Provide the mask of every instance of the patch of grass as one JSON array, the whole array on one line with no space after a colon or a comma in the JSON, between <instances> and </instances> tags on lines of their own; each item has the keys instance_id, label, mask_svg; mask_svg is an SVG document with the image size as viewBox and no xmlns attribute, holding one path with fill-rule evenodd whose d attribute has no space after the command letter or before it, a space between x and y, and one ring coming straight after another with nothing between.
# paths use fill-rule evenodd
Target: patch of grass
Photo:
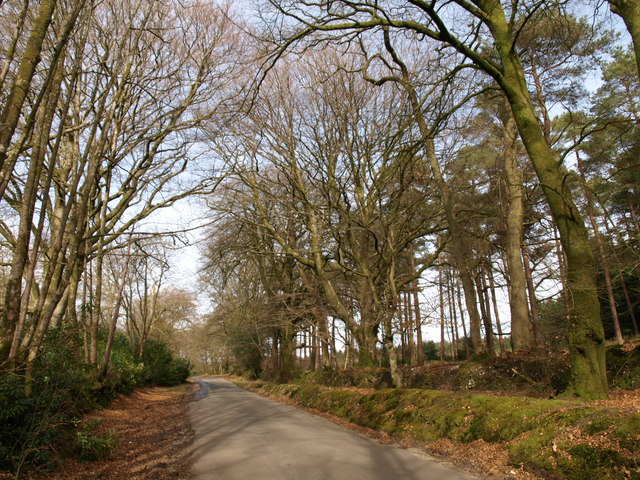
<instances>
[{"instance_id":1,"label":"patch of grass","mask_svg":"<svg viewBox=\"0 0 640 480\"><path fill-rule=\"evenodd\" d=\"M583 431L589 435L594 435L600 433L606 432L611 426L615 424L615 420L611 411L607 409L602 410L602 411L595 413L589 417L585 417L582 423L584 424Z\"/></svg>"},{"instance_id":2,"label":"patch of grass","mask_svg":"<svg viewBox=\"0 0 640 480\"><path fill-rule=\"evenodd\" d=\"M637 462L640 462L640 442L640 414L636 414L630 417L629 417L616 428L612 436L617 439L621 447L637 454ZM637 479L640 480L640 471Z\"/></svg>"},{"instance_id":3,"label":"patch of grass","mask_svg":"<svg viewBox=\"0 0 640 480\"><path fill-rule=\"evenodd\" d=\"M552 470L554 465L552 450L555 434L555 430L543 427L529 431L510 443L507 447L510 459L514 464L526 466L531 470L539 472Z\"/></svg>"}]
</instances>

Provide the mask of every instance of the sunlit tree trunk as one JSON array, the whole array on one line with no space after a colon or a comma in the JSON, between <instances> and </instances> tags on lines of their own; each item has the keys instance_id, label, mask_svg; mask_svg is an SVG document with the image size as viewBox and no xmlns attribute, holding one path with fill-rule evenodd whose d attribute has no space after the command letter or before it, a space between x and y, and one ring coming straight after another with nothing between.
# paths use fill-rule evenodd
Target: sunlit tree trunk
<instances>
[{"instance_id":1,"label":"sunlit tree trunk","mask_svg":"<svg viewBox=\"0 0 640 480\"><path fill-rule=\"evenodd\" d=\"M445 333L446 323L444 305L444 289L443 268L441 262L438 265L438 273L439 305L440 327L440 349L439 354L441 362L445 360Z\"/></svg>"},{"instance_id":2,"label":"sunlit tree trunk","mask_svg":"<svg viewBox=\"0 0 640 480\"><path fill-rule=\"evenodd\" d=\"M416 279L411 284L411 290L413 297L413 303L416 333L417 353L417 364L420 366L424 364L424 355L422 333L422 327L421 314L418 293L418 280ZM415 253L413 245L411 243L409 253L409 261L411 274L415 275L416 271L415 264Z\"/></svg>"},{"instance_id":3,"label":"sunlit tree trunk","mask_svg":"<svg viewBox=\"0 0 640 480\"><path fill-rule=\"evenodd\" d=\"M452 360L457 360L458 356L458 346L457 323L457 315L455 303L455 298L453 290L453 275L449 267L446 274L447 296L447 300L450 320L449 324L451 335L451 352Z\"/></svg>"},{"instance_id":4,"label":"sunlit tree trunk","mask_svg":"<svg viewBox=\"0 0 640 480\"><path fill-rule=\"evenodd\" d=\"M482 319L485 331L485 338L488 355L494 358L495 352L494 338L490 306L488 299L487 289L485 280L484 267L480 266L476 280L476 284Z\"/></svg>"},{"instance_id":5,"label":"sunlit tree trunk","mask_svg":"<svg viewBox=\"0 0 640 480\"><path fill-rule=\"evenodd\" d=\"M604 331L601 320L596 278L596 270L587 230L583 220L574 202L570 187L566 181L566 173L545 139L534 110L517 52L513 45L514 33L506 18L500 2L496 0L477 0L477 4L487 16L486 22L491 32L496 50L501 62L501 73L494 77L508 98L520 135L537 175L554 220L559 230L563 248L567 258L567 284L571 297L569 329L569 343L572 372L568 393L586 398L607 398L608 388L605 361Z\"/></svg>"},{"instance_id":6,"label":"sunlit tree trunk","mask_svg":"<svg viewBox=\"0 0 640 480\"><path fill-rule=\"evenodd\" d=\"M37 64L40 62L42 49L48 27L52 21L57 0L42 0L35 19L14 81L10 89L5 103L0 114L0 170L3 179L8 175L8 171L13 169L13 165L6 165L5 163L12 138L18 125L22 108L27 97ZM0 191L0 198L4 197L4 191Z\"/></svg>"},{"instance_id":7,"label":"sunlit tree trunk","mask_svg":"<svg viewBox=\"0 0 640 480\"><path fill-rule=\"evenodd\" d=\"M47 190L39 192L42 179L45 186L50 185L51 169L44 170L45 156L54 116L60 92L60 83L63 77L59 73L56 78L58 80L57 85L47 96L38 113L27 177L23 190L19 212L20 219L17 238L14 246L12 263L5 291L4 302L3 329L5 333L0 338L7 341L0 345L0 359L4 359L8 353L10 357L17 353L18 340L22 337L23 317L23 312L28 307L27 303L29 290L22 291L23 279L29 256L32 236L33 220L39 193L43 197L49 194ZM35 256L31 263L30 270L36 269ZM41 218L45 216L45 211L40 211ZM28 277L33 278L32 271ZM62 70L60 65L57 70ZM26 288L30 287L29 281ZM43 179L43 171L46 175ZM10 344L12 348L8 351ZM40 241L39 237L36 242Z\"/></svg>"},{"instance_id":8,"label":"sunlit tree trunk","mask_svg":"<svg viewBox=\"0 0 640 480\"><path fill-rule=\"evenodd\" d=\"M622 18L631 36L634 47L638 74L640 74L640 5L637 0L608 0L612 12L616 14Z\"/></svg>"},{"instance_id":9,"label":"sunlit tree trunk","mask_svg":"<svg viewBox=\"0 0 640 480\"><path fill-rule=\"evenodd\" d=\"M517 127L506 100L500 110L500 116L504 141L503 162L507 191L508 204L506 218L506 256L510 295L511 341L513 350L531 351L535 349L532 332L530 327L529 312L527 306L526 279L520 251L523 237L524 197L523 176L518 164L516 148L517 134Z\"/></svg>"},{"instance_id":10,"label":"sunlit tree trunk","mask_svg":"<svg viewBox=\"0 0 640 480\"><path fill-rule=\"evenodd\" d=\"M506 352L504 338L501 323L497 302L496 294L495 289L495 285L493 272L491 268L488 269L489 286L494 313L496 321L496 327L498 336L500 351L500 355L504 356ZM528 324L528 317L527 322Z\"/></svg>"}]
</instances>

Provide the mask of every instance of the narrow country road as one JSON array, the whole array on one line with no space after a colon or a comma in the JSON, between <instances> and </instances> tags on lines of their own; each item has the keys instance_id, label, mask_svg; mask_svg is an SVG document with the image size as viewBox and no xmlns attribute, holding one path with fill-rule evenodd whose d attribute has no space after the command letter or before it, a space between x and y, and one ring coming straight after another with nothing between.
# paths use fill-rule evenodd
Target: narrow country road
<instances>
[{"instance_id":1,"label":"narrow country road","mask_svg":"<svg viewBox=\"0 0 640 480\"><path fill-rule=\"evenodd\" d=\"M191 405L191 418L195 436L193 447L194 472L197 480L379 480L385 479L402 480L422 479L441 480L471 480L480 478L448 468L418 452L380 444L302 410L270 400L239 388L224 379L215 377L201 377L196 379L200 387Z\"/></svg>"}]
</instances>

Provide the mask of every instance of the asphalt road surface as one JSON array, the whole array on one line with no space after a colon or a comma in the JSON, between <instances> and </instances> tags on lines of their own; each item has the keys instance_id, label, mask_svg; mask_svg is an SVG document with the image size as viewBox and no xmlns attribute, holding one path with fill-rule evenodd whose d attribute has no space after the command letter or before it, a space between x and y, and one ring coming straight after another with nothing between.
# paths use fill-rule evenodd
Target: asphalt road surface
<instances>
[{"instance_id":1,"label":"asphalt road surface","mask_svg":"<svg viewBox=\"0 0 640 480\"><path fill-rule=\"evenodd\" d=\"M299 409L270 400L239 388L224 379L215 377L201 377L196 379L200 387L191 405L191 418L195 436L193 447L194 472L197 480L378 480L386 479L401 480L425 479L436 480L477 480L481 478L446 467L416 450L408 450L389 445L384 445Z\"/></svg>"}]
</instances>

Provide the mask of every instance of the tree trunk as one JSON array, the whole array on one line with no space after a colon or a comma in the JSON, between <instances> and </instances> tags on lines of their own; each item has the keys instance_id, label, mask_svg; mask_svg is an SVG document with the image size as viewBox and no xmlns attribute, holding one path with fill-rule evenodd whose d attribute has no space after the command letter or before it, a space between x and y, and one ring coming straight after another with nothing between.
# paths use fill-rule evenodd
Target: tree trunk
<instances>
[{"instance_id":1,"label":"tree trunk","mask_svg":"<svg viewBox=\"0 0 640 480\"><path fill-rule=\"evenodd\" d=\"M438 277L439 299L440 326L440 350L439 354L440 358L440 362L445 360L445 329L446 321L445 323L444 302L444 297L443 292L444 288L443 283L442 265L440 262L438 265Z\"/></svg>"},{"instance_id":2,"label":"tree trunk","mask_svg":"<svg viewBox=\"0 0 640 480\"><path fill-rule=\"evenodd\" d=\"M405 315L406 311L406 306L402 300L401 294L398 294L398 298L394 301L398 307L396 310L396 312L398 323L398 328L400 335L400 353L401 351L400 360L403 363L407 363L408 353L407 319Z\"/></svg>"},{"instance_id":3,"label":"tree trunk","mask_svg":"<svg viewBox=\"0 0 640 480\"><path fill-rule=\"evenodd\" d=\"M452 360L458 360L458 340L456 332L457 332L457 317L453 289L453 276L451 271L448 267L446 274L447 296L447 300L450 320L449 324L451 335L451 354Z\"/></svg>"},{"instance_id":4,"label":"tree trunk","mask_svg":"<svg viewBox=\"0 0 640 480\"><path fill-rule=\"evenodd\" d=\"M627 306L632 322L634 333L636 337L640 336L640 333L636 316L634 310L634 306L629 296L627 287L624 279L624 275L621 271L620 276L620 280L622 288L624 293Z\"/></svg>"},{"instance_id":5,"label":"tree trunk","mask_svg":"<svg viewBox=\"0 0 640 480\"><path fill-rule=\"evenodd\" d=\"M631 36L634 47L638 74L640 74L640 5L637 0L608 0L612 12L616 14L622 18Z\"/></svg>"},{"instance_id":6,"label":"tree trunk","mask_svg":"<svg viewBox=\"0 0 640 480\"><path fill-rule=\"evenodd\" d=\"M395 388L402 388L402 378L399 369L397 351L394 344L394 332L392 323L393 315L389 311L384 319L383 324L385 329L384 336L384 343L388 356L389 360L390 374Z\"/></svg>"},{"instance_id":7,"label":"tree trunk","mask_svg":"<svg viewBox=\"0 0 640 480\"><path fill-rule=\"evenodd\" d=\"M503 164L506 182L508 203L506 218L506 259L510 291L511 342L513 350L529 351L534 349L534 341L530 326L529 313L527 306L526 279L521 254L521 249L523 234L524 202L524 193L522 172L518 165L516 148L517 132L516 124L507 102L505 100L500 110L500 119L503 125L502 132L504 137Z\"/></svg>"},{"instance_id":8,"label":"tree trunk","mask_svg":"<svg viewBox=\"0 0 640 480\"><path fill-rule=\"evenodd\" d=\"M281 331L281 347L280 345L281 369L280 380L284 382L289 381L295 368L294 362L293 345L293 339L292 328L290 324L286 324Z\"/></svg>"},{"instance_id":9,"label":"tree trunk","mask_svg":"<svg viewBox=\"0 0 640 480\"><path fill-rule=\"evenodd\" d=\"M484 279L484 268L481 267L476 280L476 284L478 291L478 297L480 301L480 306L482 318L485 330L485 339L488 353L490 357L495 357L495 350L494 339L490 309L487 292L486 283Z\"/></svg>"},{"instance_id":10,"label":"tree trunk","mask_svg":"<svg viewBox=\"0 0 640 480\"><path fill-rule=\"evenodd\" d=\"M331 366L331 359L329 347L329 334L327 316L322 312L321 312L318 319L319 329L319 333L321 353L321 366L328 368Z\"/></svg>"},{"instance_id":11,"label":"tree trunk","mask_svg":"<svg viewBox=\"0 0 640 480\"><path fill-rule=\"evenodd\" d=\"M533 333L535 345L537 350L544 350L545 346L543 333L538 312L537 301L535 293L535 287L532 275L527 247L523 244L521 247L522 260L525 273L530 312L531 312L531 328Z\"/></svg>"},{"instance_id":12,"label":"tree trunk","mask_svg":"<svg viewBox=\"0 0 640 480\"><path fill-rule=\"evenodd\" d=\"M25 319L33 276L36 265L37 252L40 246L42 229L37 230L30 269L24 292L22 288L25 271L29 257L31 235L40 182L44 180L41 192L43 198L41 211L45 206L45 202L52 179L52 168L46 169L46 177L42 178L44 169L46 153L56 108L59 100L63 73L60 61L54 68L53 81L36 115L36 126L32 141L33 145L27 177L23 190L19 212L20 219L10 272L5 291L3 323L0 338L0 359L16 355ZM45 215L43 210L38 224L42 227Z\"/></svg>"},{"instance_id":13,"label":"tree trunk","mask_svg":"<svg viewBox=\"0 0 640 480\"><path fill-rule=\"evenodd\" d=\"M411 283L411 287L413 296L413 303L415 314L416 335L417 351L417 362L419 366L424 365L424 355L422 333L421 315L418 294L418 280L416 279ZM411 244L409 256L411 272L414 275L416 271L415 266L415 254L413 244Z\"/></svg>"},{"instance_id":14,"label":"tree trunk","mask_svg":"<svg viewBox=\"0 0 640 480\"><path fill-rule=\"evenodd\" d=\"M38 11L17 72L16 77L10 90L3 109L0 113L0 171L5 177L10 166L5 164L11 141L19 122L21 110L28 93L36 67L41 58L42 47L49 25L52 20L57 0L43 0ZM1 199L4 192L0 192Z\"/></svg>"},{"instance_id":15,"label":"tree trunk","mask_svg":"<svg viewBox=\"0 0 640 480\"><path fill-rule=\"evenodd\" d=\"M406 327L408 332L409 346L409 365L416 365L417 361L416 343L414 336L414 324L413 308L411 300L411 292L407 290L404 294L405 315L406 314L407 323Z\"/></svg>"},{"instance_id":16,"label":"tree trunk","mask_svg":"<svg viewBox=\"0 0 640 480\"><path fill-rule=\"evenodd\" d=\"M494 76L508 99L522 140L539 180L553 218L559 230L563 248L567 258L567 282L572 301L570 310L569 343L572 371L570 384L567 393L589 399L604 398L608 397L608 387L606 374L604 333L601 320L596 278L596 269L586 227L574 201L570 186L567 182L567 174L543 136L528 90L523 70L513 43L513 32L506 18L500 2L496 0L477 1L487 16L487 24L491 31L496 49L502 65L501 71Z\"/></svg>"},{"instance_id":17,"label":"tree trunk","mask_svg":"<svg viewBox=\"0 0 640 480\"><path fill-rule=\"evenodd\" d=\"M583 183L583 188L587 204L588 215L590 220L600 259L600 262L603 273L614 329L616 340L618 344L623 344L624 340L622 335L615 298L612 286L611 277L604 247L604 243L600 234L596 218L591 191L586 183L586 178L580 154L576 153L578 169Z\"/></svg>"},{"instance_id":18,"label":"tree trunk","mask_svg":"<svg viewBox=\"0 0 640 480\"><path fill-rule=\"evenodd\" d=\"M462 303L461 297L462 293L460 287L460 282L456 280L456 286L457 300L461 318L461 323L464 337L465 357L467 361L471 358L471 354L469 346L469 339L467 333L466 325Z\"/></svg>"},{"instance_id":19,"label":"tree trunk","mask_svg":"<svg viewBox=\"0 0 640 480\"><path fill-rule=\"evenodd\" d=\"M495 285L493 272L490 267L488 271L489 283L489 288L490 290L492 303L496 321L496 325L499 343L500 351L500 355L504 356L506 352L504 338L500 319L495 290Z\"/></svg>"}]
</instances>

